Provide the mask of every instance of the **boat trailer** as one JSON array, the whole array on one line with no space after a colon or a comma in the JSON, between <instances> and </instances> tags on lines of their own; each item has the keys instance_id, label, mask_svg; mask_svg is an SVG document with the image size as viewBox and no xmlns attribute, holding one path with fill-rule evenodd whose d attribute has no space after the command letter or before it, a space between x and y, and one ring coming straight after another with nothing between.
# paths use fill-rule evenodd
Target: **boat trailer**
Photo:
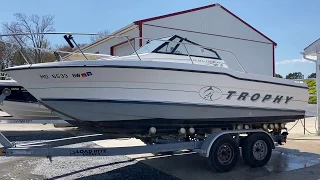
<instances>
[{"instance_id":1,"label":"boat trailer","mask_svg":"<svg viewBox=\"0 0 320 180\"><path fill-rule=\"evenodd\" d=\"M23 156L46 157L52 162L52 157L63 156L108 156L154 153L165 153L186 150L195 152L207 158L209 165L215 170L219 172L227 172L232 170L237 164L240 154L240 147L242 152L242 157L247 164L252 167L261 167L269 162L273 149L275 149L275 144L281 144L286 141L287 132L279 133L270 133L261 129L241 129L239 130L222 130L213 132L204 138L186 141L170 140L161 141L143 146L103 148L72 148L60 147L62 146L86 142L109 139L108 135L102 134L85 135L33 143L17 144L10 142L0 131L0 145L4 146L0 148L0 156ZM24 120L20 120L8 117L3 117L3 121L0 116L0 123L10 123L10 119L14 123L27 123L29 124L33 121ZM4 89L0 95L0 104L4 100L6 96L10 94L10 89ZM42 124L49 121L43 120Z\"/></svg>"},{"instance_id":2,"label":"boat trailer","mask_svg":"<svg viewBox=\"0 0 320 180\"><path fill-rule=\"evenodd\" d=\"M159 144L152 144L143 146L103 148L73 148L59 147L61 146L86 142L109 139L107 135L99 134L80 136L53 140L42 142L23 144L18 145L9 141L0 131L0 144L4 145L0 149L0 156L28 156L47 157L51 162L53 157L58 156L110 156L135 154L154 153L161 153L188 150L198 153L202 156L206 157L210 166L215 170L219 172L224 172L231 171L236 165L240 155L240 146L242 153L242 157L249 166L254 167L260 167L265 165L269 160L273 149L275 149L275 144L285 142L287 134L275 135L271 135L267 132L259 129L244 129L240 130L223 130L214 132L208 135L204 140L194 141L176 141Z\"/></svg>"}]
</instances>

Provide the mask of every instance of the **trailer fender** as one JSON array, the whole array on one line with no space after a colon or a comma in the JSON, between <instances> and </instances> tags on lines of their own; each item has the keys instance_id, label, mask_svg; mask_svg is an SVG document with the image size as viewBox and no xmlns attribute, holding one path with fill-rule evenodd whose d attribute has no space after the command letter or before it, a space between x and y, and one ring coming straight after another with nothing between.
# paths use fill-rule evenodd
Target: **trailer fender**
<instances>
[{"instance_id":1,"label":"trailer fender","mask_svg":"<svg viewBox=\"0 0 320 180\"><path fill-rule=\"evenodd\" d=\"M211 147L216 140L223 135L229 134L231 135L235 135L245 133L262 133L266 134L269 138L273 145L273 147L271 148L275 149L274 141L270 134L262 130L258 129L254 129L250 130L234 130L218 131L211 133L204 141L201 146L201 151L198 151L200 155L205 157L209 157L209 155Z\"/></svg>"}]
</instances>

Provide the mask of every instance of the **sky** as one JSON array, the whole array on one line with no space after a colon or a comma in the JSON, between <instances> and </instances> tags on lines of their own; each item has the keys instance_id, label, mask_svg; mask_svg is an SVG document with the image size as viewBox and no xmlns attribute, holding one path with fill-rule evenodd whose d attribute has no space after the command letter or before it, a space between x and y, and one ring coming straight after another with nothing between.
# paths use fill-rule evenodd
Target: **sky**
<instances>
[{"instance_id":1,"label":"sky","mask_svg":"<svg viewBox=\"0 0 320 180\"><path fill-rule=\"evenodd\" d=\"M119 0L115 1L111 0L56 0L52 1L46 0L0 0L1 7L7 7L0 10L0 23L6 22L10 22L14 20L13 13L19 13L43 15L49 14L55 16L54 21L56 32L78 32L95 33L104 30L115 31L137 20L143 19L166 14L198 7L216 3L220 4L257 29L278 44L275 50L276 72L284 76L291 72L301 71L306 77L313 72L315 72L315 63L303 60L300 52L319 37L320 23L319 24L320 14L318 8L320 5L320 0L219 0L163 0L159 1L151 0ZM55 44L60 44L64 43L62 36L58 38L56 37L50 37L50 41ZM76 37L77 43L86 43L90 38Z\"/></svg>"}]
</instances>

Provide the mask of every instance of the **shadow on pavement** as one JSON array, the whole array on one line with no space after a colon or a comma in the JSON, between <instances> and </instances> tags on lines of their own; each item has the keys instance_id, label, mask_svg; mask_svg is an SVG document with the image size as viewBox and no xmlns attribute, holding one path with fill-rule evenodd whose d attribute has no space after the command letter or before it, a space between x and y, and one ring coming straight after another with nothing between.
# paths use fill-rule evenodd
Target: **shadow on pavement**
<instances>
[{"instance_id":1,"label":"shadow on pavement","mask_svg":"<svg viewBox=\"0 0 320 180\"><path fill-rule=\"evenodd\" d=\"M173 176L167 174L151 167L139 162L136 163L136 164L123 167L104 173L86 176L86 177L77 178L77 179L82 180L88 180L97 179L106 180L104 179L113 180L179 180L179 179Z\"/></svg>"},{"instance_id":2,"label":"shadow on pavement","mask_svg":"<svg viewBox=\"0 0 320 180\"><path fill-rule=\"evenodd\" d=\"M282 148L278 148L273 153L273 155L270 161L266 166L259 168L251 168L247 166L240 156L240 158L237 166L233 171L226 173L218 173L212 170L207 163L205 158L193 153L184 153L171 155L151 157L132 159L132 161L139 160L138 163L133 164L110 171L98 174L93 174L79 179L150 179L176 179L176 177L182 179L206 180L219 179L226 179L230 180L235 179L255 179L264 178L268 179L273 176L277 176L272 179L281 179L295 171L291 170L302 170L309 167L311 168L320 163L320 155L312 153L299 152L299 156L295 153L299 150L293 150ZM312 180L320 178L320 174L318 174L308 172L310 177L305 177ZM110 164L105 164L107 165L91 167L80 171L86 171L95 168L99 168ZM67 177L69 175L67 174L53 178ZM295 176L289 179L296 179ZM132 169L137 169L139 170L132 171ZM76 174L80 172L72 172ZM293 155L291 151L295 152Z\"/></svg>"},{"instance_id":3,"label":"shadow on pavement","mask_svg":"<svg viewBox=\"0 0 320 180\"><path fill-rule=\"evenodd\" d=\"M141 162L154 168L173 176L177 177L181 179L197 179L201 180L212 179L253 179L272 176L275 174L277 174L281 180L286 174L290 174L294 170L300 170L307 167L311 167L320 163L320 155L312 153L302 152L296 153L300 150L293 150L282 148L277 148L274 152L269 162L266 166L259 168L251 168L247 166L241 156L238 163L238 164L234 170L230 172L226 173L218 173L212 170L207 163L206 158L202 157L197 154L193 153L181 154L177 154L170 156L163 156L144 158L137 158ZM112 174L113 171L102 174L96 175L99 177L104 177L108 174ZM314 177L311 177L307 179L319 179L320 174L316 175L315 173ZM96 176L89 176L91 178ZM293 176L291 179L295 179ZM283 173L283 176L280 174Z\"/></svg>"},{"instance_id":4,"label":"shadow on pavement","mask_svg":"<svg viewBox=\"0 0 320 180\"><path fill-rule=\"evenodd\" d=\"M57 130L57 131L50 130L46 130L44 131L1 131L9 140L10 141L37 141L42 140L40 141L48 140L52 140L62 138L73 137L73 134L69 133L71 132Z\"/></svg>"}]
</instances>

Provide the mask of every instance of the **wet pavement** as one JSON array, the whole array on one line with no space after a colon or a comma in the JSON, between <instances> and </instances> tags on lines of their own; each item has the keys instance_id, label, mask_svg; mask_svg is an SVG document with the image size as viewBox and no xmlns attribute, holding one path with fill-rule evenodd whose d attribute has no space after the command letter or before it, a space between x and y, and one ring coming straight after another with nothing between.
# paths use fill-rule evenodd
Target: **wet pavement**
<instances>
[{"instance_id":1,"label":"wet pavement","mask_svg":"<svg viewBox=\"0 0 320 180\"><path fill-rule=\"evenodd\" d=\"M52 164L47 158L23 157L0 157L0 179L75 179L164 179L162 180L171 179L193 179L197 180L216 179L298 179L320 179L320 142L319 138L304 140L288 140L288 144L283 147L278 147L273 153L271 160L266 166L259 168L249 168L240 157L239 162L233 171L226 173L217 173L211 170L207 163L205 158L193 153L176 154L171 156L154 156L150 154L126 156L100 157L59 157L53 158ZM3 133L12 141L16 141L17 143L34 142L59 138L68 137L82 133L77 131L70 130L66 131L59 129L46 129L42 131L38 129L33 131L28 130L16 132L17 131L8 131ZM111 144L131 145L137 143L132 140L107 140L99 143L84 143L68 146L71 147L95 147L102 146L106 147ZM308 147L311 142L314 145ZM291 144L293 147L287 146Z\"/></svg>"},{"instance_id":2,"label":"wet pavement","mask_svg":"<svg viewBox=\"0 0 320 180\"><path fill-rule=\"evenodd\" d=\"M266 166L259 168L251 168L246 165L244 161L240 157L238 164L233 171L226 173L217 173L211 170L207 163L205 158L193 153L180 155L176 155L164 157L151 157L145 158L141 157L137 158L137 160L157 169L184 180L193 179L205 180L214 179L253 179L271 175L276 174L280 172L289 172L302 168L310 167L315 165L320 164L320 156L313 154L306 154L299 152L291 153L290 150L278 148L274 152L269 162Z\"/></svg>"}]
</instances>

